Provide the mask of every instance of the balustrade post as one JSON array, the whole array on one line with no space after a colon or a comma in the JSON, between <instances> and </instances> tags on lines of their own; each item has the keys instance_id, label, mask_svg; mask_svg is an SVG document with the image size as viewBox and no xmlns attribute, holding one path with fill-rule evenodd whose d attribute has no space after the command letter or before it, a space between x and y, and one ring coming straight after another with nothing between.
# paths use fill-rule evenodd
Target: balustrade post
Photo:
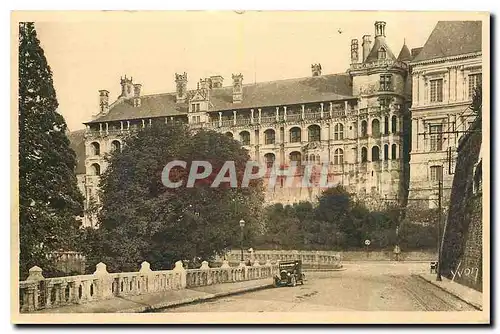
<instances>
[{"instance_id":1,"label":"balustrade post","mask_svg":"<svg viewBox=\"0 0 500 334\"><path fill-rule=\"evenodd\" d=\"M301 120L304 120L305 118L305 105L300 106L302 107L301 114Z\"/></svg>"},{"instance_id":2,"label":"balustrade post","mask_svg":"<svg viewBox=\"0 0 500 334\"><path fill-rule=\"evenodd\" d=\"M180 274L180 287L181 289L185 289L187 285L186 278L186 270L183 265L182 261L177 261L173 270L174 272L175 273Z\"/></svg>"},{"instance_id":3,"label":"balustrade post","mask_svg":"<svg viewBox=\"0 0 500 334\"><path fill-rule=\"evenodd\" d=\"M206 285L210 285L211 284L210 273L210 268L207 261L202 261L202 265L201 265L200 269L206 271L201 273L203 279L204 274L206 274L206 283L204 282L202 282L206 284Z\"/></svg>"},{"instance_id":4,"label":"balustrade post","mask_svg":"<svg viewBox=\"0 0 500 334\"><path fill-rule=\"evenodd\" d=\"M42 270L39 266L35 266L29 269L29 277L25 280L30 282L30 286L28 288L28 292L29 298L28 304L25 308L29 311L37 310L40 307L39 302L39 297L40 293L39 288L40 281L42 281L45 279L42 274Z\"/></svg>"},{"instance_id":5,"label":"balustrade post","mask_svg":"<svg viewBox=\"0 0 500 334\"><path fill-rule=\"evenodd\" d=\"M333 118L333 102L330 102L330 106L329 111L330 118Z\"/></svg>"},{"instance_id":6,"label":"balustrade post","mask_svg":"<svg viewBox=\"0 0 500 334\"><path fill-rule=\"evenodd\" d=\"M279 107L276 107L276 117L275 115L276 119L276 122L280 121L279 120Z\"/></svg>"},{"instance_id":7,"label":"balustrade post","mask_svg":"<svg viewBox=\"0 0 500 334\"><path fill-rule=\"evenodd\" d=\"M251 120L250 121L252 125L254 122L254 109L249 110L251 111Z\"/></svg>"},{"instance_id":8,"label":"balustrade post","mask_svg":"<svg viewBox=\"0 0 500 334\"><path fill-rule=\"evenodd\" d=\"M147 286L147 292L150 293L154 291L154 280L153 273L150 267L150 264L146 261L145 261L141 263L141 269L140 267L139 273L143 276L147 278L147 283L146 288Z\"/></svg>"},{"instance_id":9,"label":"balustrade post","mask_svg":"<svg viewBox=\"0 0 500 334\"><path fill-rule=\"evenodd\" d=\"M237 112L235 111L233 111L233 125L236 125L237 123Z\"/></svg>"},{"instance_id":10,"label":"balustrade post","mask_svg":"<svg viewBox=\"0 0 500 334\"><path fill-rule=\"evenodd\" d=\"M320 118L323 119L324 111L324 103L320 103Z\"/></svg>"},{"instance_id":11,"label":"balustrade post","mask_svg":"<svg viewBox=\"0 0 500 334\"><path fill-rule=\"evenodd\" d=\"M219 127L223 126L222 125L222 112L219 112Z\"/></svg>"},{"instance_id":12,"label":"balustrade post","mask_svg":"<svg viewBox=\"0 0 500 334\"><path fill-rule=\"evenodd\" d=\"M288 120L287 119L287 106L284 106L284 121Z\"/></svg>"},{"instance_id":13,"label":"balustrade post","mask_svg":"<svg viewBox=\"0 0 500 334\"><path fill-rule=\"evenodd\" d=\"M106 268L106 264L101 262L96 265L96 271L92 274L96 277L97 281L96 291L94 292L97 299L102 299L110 297L112 294L112 281L110 276Z\"/></svg>"},{"instance_id":14,"label":"balustrade post","mask_svg":"<svg viewBox=\"0 0 500 334\"><path fill-rule=\"evenodd\" d=\"M261 108L258 108L258 121L260 125L261 123L261 110L262 112Z\"/></svg>"}]
</instances>

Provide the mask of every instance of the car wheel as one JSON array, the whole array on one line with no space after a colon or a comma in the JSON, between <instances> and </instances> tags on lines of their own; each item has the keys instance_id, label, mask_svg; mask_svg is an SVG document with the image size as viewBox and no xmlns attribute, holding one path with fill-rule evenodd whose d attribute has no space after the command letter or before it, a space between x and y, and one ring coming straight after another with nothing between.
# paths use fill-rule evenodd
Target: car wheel
<instances>
[{"instance_id":1,"label":"car wheel","mask_svg":"<svg viewBox=\"0 0 500 334\"><path fill-rule=\"evenodd\" d=\"M291 286L294 287L297 285L296 278L293 276L291 279Z\"/></svg>"}]
</instances>

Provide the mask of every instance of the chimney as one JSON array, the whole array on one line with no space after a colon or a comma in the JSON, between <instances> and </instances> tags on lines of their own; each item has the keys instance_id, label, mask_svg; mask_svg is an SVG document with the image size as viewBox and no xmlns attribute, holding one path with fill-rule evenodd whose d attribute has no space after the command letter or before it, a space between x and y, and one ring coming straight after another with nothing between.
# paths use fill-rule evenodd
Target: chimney
<instances>
[{"instance_id":1,"label":"chimney","mask_svg":"<svg viewBox=\"0 0 500 334\"><path fill-rule=\"evenodd\" d=\"M214 76L211 76L210 78L211 88L222 88L223 86L223 80L224 80L222 76L218 75Z\"/></svg>"},{"instance_id":2,"label":"chimney","mask_svg":"<svg viewBox=\"0 0 500 334\"><path fill-rule=\"evenodd\" d=\"M108 113L109 109L109 91L105 90L99 90L99 97L100 101L99 106L99 114L105 115Z\"/></svg>"},{"instance_id":3,"label":"chimney","mask_svg":"<svg viewBox=\"0 0 500 334\"><path fill-rule=\"evenodd\" d=\"M126 74L124 78L121 78L120 82L122 90L121 95L118 97L121 98L127 98L132 97L133 93L133 78L128 78L127 79Z\"/></svg>"},{"instance_id":4,"label":"chimney","mask_svg":"<svg viewBox=\"0 0 500 334\"><path fill-rule=\"evenodd\" d=\"M134 102L134 107L140 107L141 105L141 100L140 95L141 97L141 91L142 85L140 84L134 84L134 99L133 104Z\"/></svg>"},{"instance_id":5,"label":"chimney","mask_svg":"<svg viewBox=\"0 0 500 334\"><path fill-rule=\"evenodd\" d=\"M359 56L359 49L358 40L356 39L352 39L351 42L351 63L353 64L358 63L359 59L358 54Z\"/></svg>"},{"instance_id":6,"label":"chimney","mask_svg":"<svg viewBox=\"0 0 500 334\"><path fill-rule=\"evenodd\" d=\"M204 79L200 79L199 83L198 84L198 90L200 90L202 94L205 98L207 100L209 100L210 92L210 86L211 86L209 77Z\"/></svg>"},{"instance_id":7,"label":"chimney","mask_svg":"<svg viewBox=\"0 0 500 334\"><path fill-rule=\"evenodd\" d=\"M312 75L313 77L317 76L321 76L321 70L322 72L321 64L317 63L319 64L312 64L311 67L312 71Z\"/></svg>"},{"instance_id":8,"label":"chimney","mask_svg":"<svg viewBox=\"0 0 500 334\"><path fill-rule=\"evenodd\" d=\"M175 73L176 93L176 103L183 103L186 101L187 95L187 73L185 72L182 74Z\"/></svg>"},{"instance_id":9,"label":"chimney","mask_svg":"<svg viewBox=\"0 0 500 334\"><path fill-rule=\"evenodd\" d=\"M371 36L369 35L364 35L362 39L363 39L362 47L363 49L363 63L366 59L371 49Z\"/></svg>"},{"instance_id":10,"label":"chimney","mask_svg":"<svg viewBox=\"0 0 500 334\"><path fill-rule=\"evenodd\" d=\"M386 22L382 21L376 21L375 24L375 38L385 37L385 28Z\"/></svg>"},{"instance_id":11,"label":"chimney","mask_svg":"<svg viewBox=\"0 0 500 334\"><path fill-rule=\"evenodd\" d=\"M234 74L232 75L233 83L233 103L241 103L242 101L243 95L242 86L243 76L240 72L240 74Z\"/></svg>"}]
</instances>

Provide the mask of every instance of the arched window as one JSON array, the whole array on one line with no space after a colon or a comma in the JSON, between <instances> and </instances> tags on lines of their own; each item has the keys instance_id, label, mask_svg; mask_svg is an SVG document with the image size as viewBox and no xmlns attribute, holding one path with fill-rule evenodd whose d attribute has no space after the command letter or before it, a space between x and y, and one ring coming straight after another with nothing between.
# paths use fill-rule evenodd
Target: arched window
<instances>
[{"instance_id":1,"label":"arched window","mask_svg":"<svg viewBox=\"0 0 500 334\"><path fill-rule=\"evenodd\" d=\"M342 165L343 163L343 150L339 148L335 150L334 155L334 164L337 165Z\"/></svg>"},{"instance_id":2,"label":"arched window","mask_svg":"<svg viewBox=\"0 0 500 334\"><path fill-rule=\"evenodd\" d=\"M296 163L296 166L299 166L301 164L302 156L300 152L296 151L292 152L291 152L289 156L289 160Z\"/></svg>"},{"instance_id":3,"label":"arched window","mask_svg":"<svg viewBox=\"0 0 500 334\"><path fill-rule=\"evenodd\" d=\"M367 135L367 121L365 120L364 119L361 123L361 137L366 137Z\"/></svg>"},{"instance_id":4,"label":"arched window","mask_svg":"<svg viewBox=\"0 0 500 334\"><path fill-rule=\"evenodd\" d=\"M378 59L386 59L386 51L383 47L379 49L378 52Z\"/></svg>"},{"instance_id":5,"label":"arched window","mask_svg":"<svg viewBox=\"0 0 500 334\"><path fill-rule=\"evenodd\" d=\"M379 152L380 154L379 150L379 147L377 146L373 146L372 149L372 161L379 161L380 159Z\"/></svg>"},{"instance_id":6,"label":"arched window","mask_svg":"<svg viewBox=\"0 0 500 334\"><path fill-rule=\"evenodd\" d=\"M301 129L298 127L294 127L289 130L290 137L290 143L294 143L301 142Z\"/></svg>"},{"instance_id":7,"label":"arched window","mask_svg":"<svg viewBox=\"0 0 500 334\"><path fill-rule=\"evenodd\" d=\"M372 122L372 136L376 137L380 136L380 121L378 119L374 119Z\"/></svg>"},{"instance_id":8,"label":"arched window","mask_svg":"<svg viewBox=\"0 0 500 334\"><path fill-rule=\"evenodd\" d=\"M264 155L264 159L268 168L272 167L274 163L275 159L275 155L272 153L267 153Z\"/></svg>"},{"instance_id":9,"label":"arched window","mask_svg":"<svg viewBox=\"0 0 500 334\"><path fill-rule=\"evenodd\" d=\"M225 135L231 138L233 138L233 133L230 132L226 132Z\"/></svg>"},{"instance_id":10,"label":"arched window","mask_svg":"<svg viewBox=\"0 0 500 334\"><path fill-rule=\"evenodd\" d=\"M111 145L112 151L116 151L121 152L121 145L120 141L116 140L113 140L111 143Z\"/></svg>"},{"instance_id":11,"label":"arched window","mask_svg":"<svg viewBox=\"0 0 500 334\"><path fill-rule=\"evenodd\" d=\"M96 163L95 163L90 166L90 174L95 176L99 176L101 173L100 169L100 165Z\"/></svg>"},{"instance_id":12,"label":"arched window","mask_svg":"<svg viewBox=\"0 0 500 334\"><path fill-rule=\"evenodd\" d=\"M391 151L391 159L395 160L396 158L397 160L397 146L396 144L392 144Z\"/></svg>"},{"instance_id":13,"label":"arched window","mask_svg":"<svg viewBox=\"0 0 500 334\"><path fill-rule=\"evenodd\" d=\"M250 133L247 131L243 131L239 133L240 137L240 141L242 145L250 145Z\"/></svg>"},{"instance_id":14,"label":"arched window","mask_svg":"<svg viewBox=\"0 0 500 334\"><path fill-rule=\"evenodd\" d=\"M275 144L275 131L271 129L269 129L264 132L265 140L265 144Z\"/></svg>"},{"instance_id":15,"label":"arched window","mask_svg":"<svg viewBox=\"0 0 500 334\"><path fill-rule=\"evenodd\" d=\"M363 162L363 163L367 162L367 149L366 147L362 147L361 152L361 162Z\"/></svg>"},{"instance_id":16,"label":"arched window","mask_svg":"<svg viewBox=\"0 0 500 334\"><path fill-rule=\"evenodd\" d=\"M384 146L384 160L389 160L389 146L390 145L386 144Z\"/></svg>"},{"instance_id":17,"label":"arched window","mask_svg":"<svg viewBox=\"0 0 500 334\"><path fill-rule=\"evenodd\" d=\"M91 145L91 154L94 155L100 155L100 144L97 142L92 142Z\"/></svg>"},{"instance_id":18,"label":"arched window","mask_svg":"<svg viewBox=\"0 0 500 334\"><path fill-rule=\"evenodd\" d=\"M334 128L334 140L343 140L344 138L343 134L344 128L343 124L339 123L337 123Z\"/></svg>"},{"instance_id":19,"label":"arched window","mask_svg":"<svg viewBox=\"0 0 500 334\"><path fill-rule=\"evenodd\" d=\"M394 116L392 116L391 121L391 131L392 133L396 133L397 131L397 118L394 114Z\"/></svg>"},{"instance_id":20,"label":"arched window","mask_svg":"<svg viewBox=\"0 0 500 334\"><path fill-rule=\"evenodd\" d=\"M321 140L321 133L320 135L321 130L319 126L317 125L312 125L308 127L308 141L311 142L316 142Z\"/></svg>"},{"instance_id":21,"label":"arched window","mask_svg":"<svg viewBox=\"0 0 500 334\"><path fill-rule=\"evenodd\" d=\"M387 116L385 116L384 123L384 133L385 135L389 134L389 117Z\"/></svg>"}]
</instances>

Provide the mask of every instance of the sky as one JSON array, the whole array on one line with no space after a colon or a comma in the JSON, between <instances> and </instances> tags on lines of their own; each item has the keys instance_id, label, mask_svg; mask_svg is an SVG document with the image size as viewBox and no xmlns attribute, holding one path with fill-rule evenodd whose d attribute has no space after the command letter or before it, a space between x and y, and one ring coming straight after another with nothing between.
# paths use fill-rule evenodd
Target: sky
<instances>
[{"instance_id":1,"label":"sky","mask_svg":"<svg viewBox=\"0 0 500 334\"><path fill-rule=\"evenodd\" d=\"M59 104L59 111L65 118L71 131L84 128L83 122L91 120L98 109L98 90L103 89L110 91L110 102L115 100L120 93L120 76L133 77L135 83L141 83L143 95L175 91L174 73L188 72L188 89L195 89L199 79L212 75L223 75L225 86L232 84L231 73L243 73L245 84L266 81L310 76L312 63L321 63L323 74L346 72L350 63L350 40L356 38L360 40L365 33L374 36L374 21L386 21L386 41L396 57L405 42L410 49L423 46L437 22L446 19L448 15L442 14L431 15L415 12L342 12L326 11L308 12L304 11L286 12L243 12L192 11L188 12L102 12L86 15L54 15L47 19L35 22L37 33L52 71Z\"/></svg>"}]
</instances>

